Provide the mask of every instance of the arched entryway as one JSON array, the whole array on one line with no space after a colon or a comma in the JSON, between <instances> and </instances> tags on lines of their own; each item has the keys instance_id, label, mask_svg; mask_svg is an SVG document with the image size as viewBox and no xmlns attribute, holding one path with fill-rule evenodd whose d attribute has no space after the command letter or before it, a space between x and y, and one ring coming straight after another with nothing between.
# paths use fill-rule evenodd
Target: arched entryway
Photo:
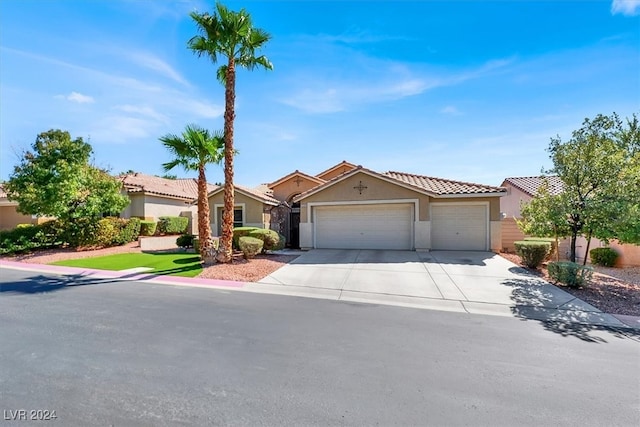
<instances>
[{"instance_id":1,"label":"arched entryway","mask_svg":"<svg viewBox=\"0 0 640 427\"><path fill-rule=\"evenodd\" d=\"M299 235L300 213L300 202L293 202L293 199L299 194L294 194L288 198L287 202L291 207L291 211L289 215L289 232L287 238L287 246L294 248L299 248Z\"/></svg>"}]
</instances>

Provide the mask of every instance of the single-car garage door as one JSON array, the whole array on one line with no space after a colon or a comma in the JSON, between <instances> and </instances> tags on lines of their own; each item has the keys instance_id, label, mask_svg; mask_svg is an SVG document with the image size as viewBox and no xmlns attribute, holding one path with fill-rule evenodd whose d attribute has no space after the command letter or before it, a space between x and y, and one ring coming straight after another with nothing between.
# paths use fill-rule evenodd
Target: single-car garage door
<instances>
[{"instance_id":1,"label":"single-car garage door","mask_svg":"<svg viewBox=\"0 0 640 427\"><path fill-rule=\"evenodd\" d=\"M365 204L363 205L320 206L314 207L315 235L315 248L352 249L384 249L411 250L413 246L413 204Z\"/></svg>"},{"instance_id":2,"label":"single-car garage door","mask_svg":"<svg viewBox=\"0 0 640 427\"><path fill-rule=\"evenodd\" d=\"M487 250L488 230L487 205L431 205L431 237L432 249L441 250Z\"/></svg>"}]
</instances>

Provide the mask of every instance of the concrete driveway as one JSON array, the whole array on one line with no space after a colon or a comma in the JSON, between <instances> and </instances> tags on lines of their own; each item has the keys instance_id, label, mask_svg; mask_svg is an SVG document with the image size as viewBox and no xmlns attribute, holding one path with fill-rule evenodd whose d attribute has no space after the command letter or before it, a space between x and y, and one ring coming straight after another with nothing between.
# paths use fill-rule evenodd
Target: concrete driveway
<instances>
[{"instance_id":1,"label":"concrete driveway","mask_svg":"<svg viewBox=\"0 0 640 427\"><path fill-rule=\"evenodd\" d=\"M250 290L351 301L397 305L484 314L493 314L532 318L594 323L622 326L618 319L606 314L568 293L528 273L523 269L496 254L489 252L455 251L434 251L428 252L369 250L311 250L252 286Z\"/></svg>"}]
</instances>

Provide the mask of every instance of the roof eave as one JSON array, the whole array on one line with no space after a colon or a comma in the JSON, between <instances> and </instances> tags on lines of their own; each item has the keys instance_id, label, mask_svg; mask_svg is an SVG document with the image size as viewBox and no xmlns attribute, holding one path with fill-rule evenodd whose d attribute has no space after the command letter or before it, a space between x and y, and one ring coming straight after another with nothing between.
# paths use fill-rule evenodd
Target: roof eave
<instances>
[{"instance_id":1,"label":"roof eave","mask_svg":"<svg viewBox=\"0 0 640 427\"><path fill-rule=\"evenodd\" d=\"M507 193L505 190L500 192L480 193L465 193L445 194L433 196L435 198L474 198L497 197L501 197L506 195Z\"/></svg>"}]
</instances>

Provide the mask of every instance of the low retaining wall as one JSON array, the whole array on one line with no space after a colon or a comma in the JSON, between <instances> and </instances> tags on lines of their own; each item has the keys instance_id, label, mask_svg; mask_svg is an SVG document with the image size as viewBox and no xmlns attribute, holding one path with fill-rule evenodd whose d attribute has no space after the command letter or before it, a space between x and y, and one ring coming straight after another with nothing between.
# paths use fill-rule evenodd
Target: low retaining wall
<instances>
[{"instance_id":1,"label":"low retaining wall","mask_svg":"<svg viewBox=\"0 0 640 427\"><path fill-rule=\"evenodd\" d=\"M153 236L145 237L139 237L139 244L142 251L166 250L171 249L177 249L176 241L179 236L177 235L172 235L168 236L161 236L157 237Z\"/></svg>"}]
</instances>

